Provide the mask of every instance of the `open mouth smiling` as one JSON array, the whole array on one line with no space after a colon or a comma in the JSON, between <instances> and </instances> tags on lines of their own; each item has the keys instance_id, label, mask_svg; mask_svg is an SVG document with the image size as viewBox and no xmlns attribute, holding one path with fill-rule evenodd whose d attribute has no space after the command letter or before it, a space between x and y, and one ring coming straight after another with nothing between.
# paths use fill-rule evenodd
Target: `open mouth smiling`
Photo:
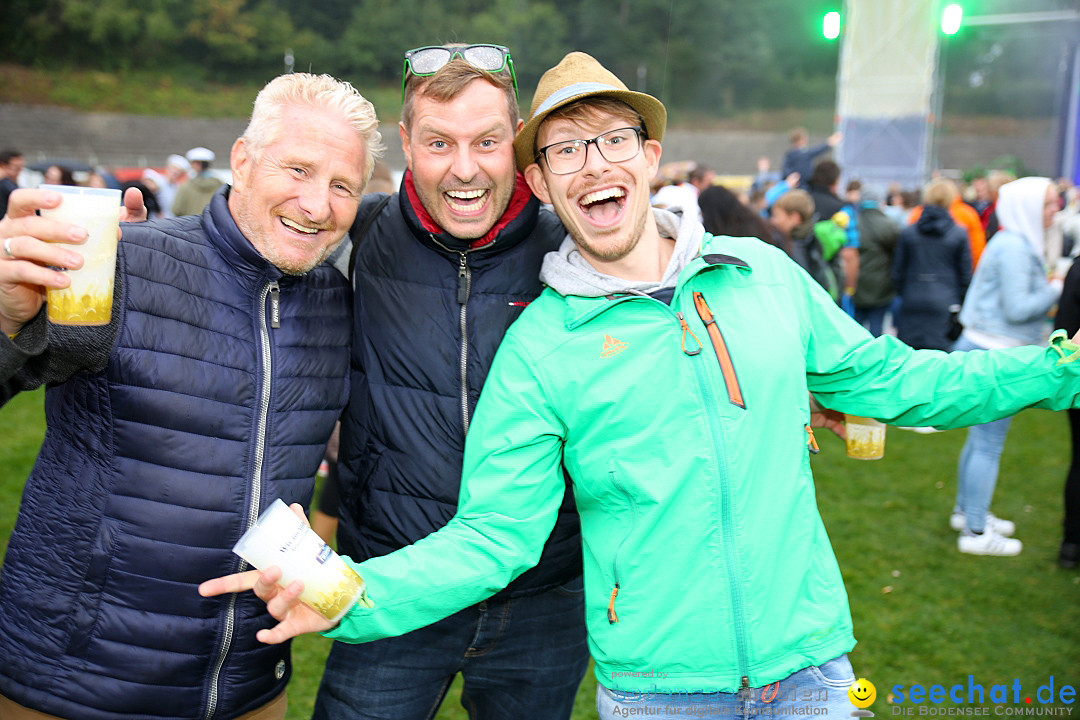
<instances>
[{"instance_id":1,"label":"open mouth smiling","mask_svg":"<svg viewBox=\"0 0 1080 720\"><path fill-rule=\"evenodd\" d=\"M626 190L620 187L609 187L587 193L580 198L578 205L582 213L591 221L599 225L608 225L619 219L626 202Z\"/></svg>"},{"instance_id":2,"label":"open mouth smiling","mask_svg":"<svg viewBox=\"0 0 1080 720\"><path fill-rule=\"evenodd\" d=\"M483 209L490 191L486 189L471 189L469 190L449 190L444 192L444 196L450 208L456 212L465 214L477 212Z\"/></svg>"}]
</instances>

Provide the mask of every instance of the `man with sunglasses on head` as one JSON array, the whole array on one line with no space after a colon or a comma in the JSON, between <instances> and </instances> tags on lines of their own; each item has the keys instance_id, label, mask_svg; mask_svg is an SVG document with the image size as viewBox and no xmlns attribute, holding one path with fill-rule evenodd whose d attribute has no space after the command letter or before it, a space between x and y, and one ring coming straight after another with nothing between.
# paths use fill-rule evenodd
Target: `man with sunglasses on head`
<instances>
[{"instance_id":1,"label":"man with sunglasses on head","mask_svg":"<svg viewBox=\"0 0 1080 720\"><path fill-rule=\"evenodd\" d=\"M489 595L536 563L565 494L564 471L572 478L585 547L586 615L598 682L598 717L852 715L847 691L855 679L847 654L855 645L846 589L817 507L809 456L816 448L810 426L810 390L831 408L899 423L955 427L1012 414L1024 407L1065 408L1080 405L1080 347L1058 330L1048 347L1030 346L965 354L913 350L890 336L874 338L783 252L754 238L713 237L695 221L649 206L649 182L659 163L667 113L659 100L628 88L587 54L571 53L540 79L529 121L515 139L517 162L537 197L552 204L569 233L558 251L545 257L541 276L547 287L505 336L491 369L467 442L459 511L438 533L398 552L359 564L368 603L354 605L336 627L297 600L302 583L278 588L279 569L209 580L200 591L210 594L253 588L280 624L257 635L270 644L309 630L357 643L408 631Z\"/></svg>"},{"instance_id":2,"label":"man with sunglasses on head","mask_svg":"<svg viewBox=\"0 0 1080 720\"><path fill-rule=\"evenodd\" d=\"M455 45L412 49L405 57L400 135L408 166L398 194L365 197L351 234L354 244L347 269L355 291L350 403L341 421L339 551L360 560L386 555L430 535L451 520L457 509L465 436L492 359L506 329L542 290L538 276L543 255L557 248L565 232L554 215L542 208L514 166L513 139L520 125L512 58L504 47L493 45ZM432 718L457 672L465 678L461 701L473 718L567 718L587 665L578 520L569 492L539 565L496 596L410 634L363 645L334 643L316 701L315 719Z\"/></svg>"}]
</instances>

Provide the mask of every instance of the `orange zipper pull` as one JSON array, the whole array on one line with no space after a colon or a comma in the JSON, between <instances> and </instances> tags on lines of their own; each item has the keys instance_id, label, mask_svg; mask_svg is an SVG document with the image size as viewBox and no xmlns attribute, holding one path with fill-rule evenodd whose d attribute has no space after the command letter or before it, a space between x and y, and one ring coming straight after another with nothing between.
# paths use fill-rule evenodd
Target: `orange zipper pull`
<instances>
[{"instance_id":1,"label":"orange zipper pull","mask_svg":"<svg viewBox=\"0 0 1080 720\"><path fill-rule=\"evenodd\" d=\"M615 601L619 591L619 585L616 583L610 597L608 609L608 619L610 624L615 624L619 621L615 611Z\"/></svg>"},{"instance_id":2,"label":"orange zipper pull","mask_svg":"<svg viewBox=\"0 0 1080 720\"><path fill-rule=\"evenodd\" d=\"M682 337L682 349L685 354L692 356L699 354L702 348L700 341L689 327L685 320L683 313L681 311L676 313L678 319L680 323L683 332ZM693 350L687 350L686 339L688 334L697 344L697 348Z\"/></svg>"}]
</instances>

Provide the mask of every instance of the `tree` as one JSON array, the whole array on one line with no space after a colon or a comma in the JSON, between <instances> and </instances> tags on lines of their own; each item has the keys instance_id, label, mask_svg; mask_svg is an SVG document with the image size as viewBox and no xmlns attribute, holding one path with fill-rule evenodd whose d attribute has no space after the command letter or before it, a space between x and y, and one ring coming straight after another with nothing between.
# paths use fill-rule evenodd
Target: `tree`
<instances>
[{"instance_id":1,"label":"tree","mask_svg":"<svg viewBox=\"0 0 1080 720\"><path fill-rule=\"evenodd\" d=\"M548 68L557 63L566 52L569 21L554 3L544 0L537 2L526 0L494 0L487 9L475 16L469 42L490 42L507 46L511 51L523 101L533 92L541 74ZM529 111L526 103L523 112Z\"/></svg>"}]
</instances>

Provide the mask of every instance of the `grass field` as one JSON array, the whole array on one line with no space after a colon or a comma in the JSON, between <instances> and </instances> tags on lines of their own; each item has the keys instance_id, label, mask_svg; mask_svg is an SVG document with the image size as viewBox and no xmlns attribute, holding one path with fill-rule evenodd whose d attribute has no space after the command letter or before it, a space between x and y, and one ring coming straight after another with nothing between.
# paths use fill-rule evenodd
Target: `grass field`
<instances>
[{"instance_id":1,"label":"grass field","mask_svg":"<svg viewBox=\"0 0 1080 720\"><path fill-rule=\"evenodd\" d=\"M1025 548L1017 558L986 558L960 555L947 521L955 489L955 462L966 433L963 429L925 436L890 427L885 459L868 463L846 459L841 441L831 436L821 438L822 452L814 461L819 503L847 583L859 644L850 656L857 674L876 684L878 699L871 708L878 717L900 714L888 702L893 686L963 685L965 693L970 678L989 693L993 685L1021 685L1021 707L1027 695L1038 709L1037 688L1053 682L1057 694L1064 685L1080 686L1080 573L1058 569L1055 558L1060 537L1062 485L1069 452L1066 419L1063 414L1027 410L1015 420L1007 443L993 509L998 515L1015 521ZM17 397L0 412L0 547L5 551L23 486L44 432L41 391ZM329 641L309 636L294 644L295 675L290 688L290 719L308 718ZM574 720L593 719L595 682L590 675L580 689ZM465 718L455 685L437 717L443 720Z\"/></svg>"}]
</instances>

